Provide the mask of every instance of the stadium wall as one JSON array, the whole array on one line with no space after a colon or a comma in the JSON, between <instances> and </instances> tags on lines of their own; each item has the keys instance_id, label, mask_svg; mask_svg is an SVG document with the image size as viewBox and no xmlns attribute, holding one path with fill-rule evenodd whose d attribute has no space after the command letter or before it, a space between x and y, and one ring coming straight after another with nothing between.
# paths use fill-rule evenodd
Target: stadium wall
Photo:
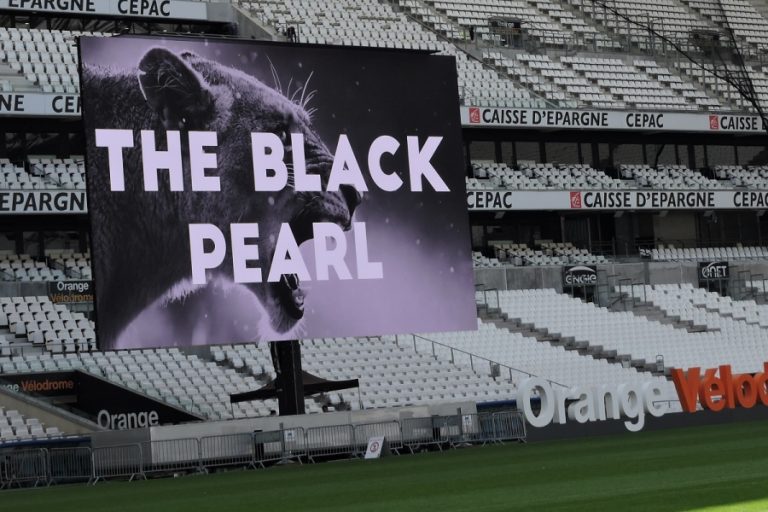
<instances>
[{"instance_id":1,"label":"stadium wall","mask_svg":"<svg viewBox=\"0 0 768 512\"><path fill-rule=\"evenodd\" d=\"M282 427L287 429L301 427L305 429L315 427L339 425L377 423L416 417L425 417L456 414L459 409L464 414L473 414L477 412L476 404L472 402L461 402L457 403L443 403L409 407L354 411L345 411L311 415L278 416L177 425L150 427L150 439L154 441L247 433L258 431L276 431Z\"/></svg>"}]
</instances>

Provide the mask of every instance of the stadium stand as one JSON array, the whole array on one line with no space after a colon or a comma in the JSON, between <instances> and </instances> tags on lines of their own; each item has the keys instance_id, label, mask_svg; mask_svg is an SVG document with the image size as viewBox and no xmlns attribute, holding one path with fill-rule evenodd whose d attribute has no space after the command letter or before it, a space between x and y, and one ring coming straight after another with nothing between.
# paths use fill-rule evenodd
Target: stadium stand
<instances>
[{"instance_id":1,"label":"stadium stand","mask_svg":"<svg viewBox=\"0 0 768 512\"><path fill-rule=\"evenodd\" d=\"M468 56L451 44L404 15L393 11L390 6L370 0L363 2L354 2L350 0L337 0L321 5L314 2L269 1L243 3L255 16L277 27L296 26L302 42L315 43L437 50L456 57L460 96L466 104L485 105L503 105L542 108L547 102L530 94L528 90L510 87L510 82L501 76L494 70L483 66L481 62Z\"/></svg>"},{"instance_id":2,"label":"stadium stand","mask_svg":"<svg viewBox=\"0 0 768 512\"><path fill-rule=\"evenodd\" d=\"M661 261L710 261L714 260L718 261L727 260L764 260L768 255L768 250L764 247L743 247L738 245L734 247L707 247L685 248L677 248L670 246L651 250L651 259Z\"/></svg>"},{"instance_id":3,"label":"stadium stand","mask_svg":"<svg viewBox=\"0 0 768 512\"><path fill-rule=\"evenodd\" d=\"M47 296L30 296L28 297L1 297L0 329L7 329L9 333L5 338L9 345L18 348L25 346L43 347L53 353L90 351L95 348L94 323L85 317L83 313L71 312L64 304L53 304Z\"/></svg>"},{"instance_id":4,"label":"stadium stand","mask_svg":"<svg viewBox=\"0 0 768 512\"><path fill-rule=\"evenodd\" d=\"M5 281L53 281L66 279L66 275L62 270L48 267L45 262L35 261L30 255L26 254L18 255L14 253L1 252L0 255L0 280Z\"/></svg>"},{"instance_id":5,"label":"stadium stand","mask_svg":"<svg viewBox=\"0 0 768 512\"><path fill-rule=\"evenodd\" d=\"M571 243L539 242L540 251L532 249L525 244L494 241L489 244L496 257L488 258L476 251L473 254L473 265L478 268L488 268L506 265L523 266L548 265L591 264L598 264L607 262L605 256L592 254L586 249L578 249Z\"/></svg>"},{"instance_id":6,"label":"stadium stand","mask_svg":"<svg viewBox=\"0 0 768 512\"><path fill-rule=\"evenodd\" d=\"M3 407L0 407L0 442L32 440L42 438L56 438L64 435L57 427L47 427L36 418L24 416L16 410L7 410Z\"/></svg>"},{"instance_id":7,"label":"stadium stand","mask_svg":"<svg viewBox=\"0 0 768 512\"><path fill-rule=\"evenodd\" d=\"M591 385L596 382L611 384L629 383L638 384L652 380L661 383L673 397L674 393L665 378L638 371L636 368L627 368L619 364L610 363L605 359L595 359L583 356L576 351L566 349L565 345L555 345L500 328L493 324L478 320L478 330L473 332L440 333L426 334L424 336L471 353L511 366L518 370L518 379L522 375L535 375L567 387L578 385Z\"/></svg>"},{"instance_id":8,"label":"stadium stand","mask_svg":"<svg viewBox=\"0 0 768 512\"><path fill-rule=\"evenodd\" d=\"M717 330L709 329L703 332L692 332L637 315L630 311L612 311L548 289L499 291L499 306L502 313L510 320L519 324L530 324L559 339L570 338L566 343L604 357L625 358L639 368L656 368L659 361L666 368L714 367L728 363L734 365L734 372L757 372L768 355L768 349L763 342L764 332L761 327L740 323L732 318L721 317ZM632 287L632 294L644 298L645 287ZM691 316L688 320L713 320L709 317Z\"/></svg>"},{"instance_id":9,"label":"stadium stand","mask_svg":"<svg viewBox=\"0 0 768 512\"><path fill-rule=\"evenodd\" d=\"M645 28L626 22L612 10L650 24L685 47L691 30L717 30L723 20L712 0L589 1L398 0L394 2L335 0L328 2L274 0L238 1L238 6L278 31L295 26L300 42L438 51L456 58L459 95L464 106L526 108L558 107L633 110L720 112L750 109L737 89L712 75L715 66L649 54L664 48ZM500 319L479 318L477 332L420 334L411 336L303 340L304 369L330 379L360 378L360 389L306 400L307 413L431 404L465 400L481 403L515 400L517 380L534 374L562 386L620 383L660 382L672 400L675 391L656 366L661 357L662 368L734 364L734 371L753 372L768 356L763 341L768 322L767 307L751 301L739 301L687 285L631 285L628 297L700 330L695 332L644 317L636 311L614 311L546 288L499 291ZM267 347L263 345L226 345L210 349L210 357L169 349L116 352L96 351L93 320L41 295L0 298L0 367L4 374L81 369L215 421L266 416L278 408L274 399L230 405L229 394L258 389L275 376ZM598 156L592 164L529 160L505 155L505 163L474 159L467 182L468 190L681 190L768 189L768 165L750 165L750 161L716 166L653 163L610 163ZM85 34L109 36L106 32L0 27L0 91L13 92L79 93L75 37ZM22 158L0 158L0 190L85 190L83 156L31 152ZM475 268L583 265L614 263L571 242L541 241L535 244L484 239L487 252L472 252ZM9 251L0 252L0 279L7 284L92 279L89 251L46 248L36 256ZM651 261L767 261L768 248L746 245L679 248L667 244L648 251ZM738 36L757 50L766 49L768 21L747 1L724 0L725 10ZM0 408L0 440L61 435L34 420ZM768 101L768 69L754 62L746 66L761 101ZM526 38L496 33L488 27L492 18L520 19ZM755 279L750 286L765 291L768 281ZM611 290L621 295L626 287Z\"/></svg>"}]
</instances>

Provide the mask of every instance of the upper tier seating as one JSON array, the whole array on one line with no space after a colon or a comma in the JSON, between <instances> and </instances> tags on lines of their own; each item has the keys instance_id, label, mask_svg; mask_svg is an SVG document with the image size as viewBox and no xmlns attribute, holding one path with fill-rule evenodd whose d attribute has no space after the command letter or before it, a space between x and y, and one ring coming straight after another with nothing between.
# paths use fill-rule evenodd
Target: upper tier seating
<instances>
[{"instance_id":1,"label":"upper tier seating","mask_svg":"<svg viewBox=\"0 0 768 512\"><path fill-rule=\"evenodd\" d=\"M301 42L328 44L438 50L442 53L456 56L460 95L466 104L481 105L503 105L540 108L546 105L544 101L531 95L528 90L516 87L493 70L470 58L451 44L438 38L434 32L427 30L401 13L394 12L389 5L372 0L355 1L351 0L334 0L322 3L306 0L289 2L280 0L261 0L240 3L256 16L278 28L289 26L296 27Z\"/></svg>"},{"instance_id":2,"label":"upper tier seating","mask_svg":"<svg viewBox=\"0 0 768 512\"><path fill-rule=\"evenodd\" d=\"M594 169L586 164L545 164L520 160L516 169L505 164L487 161L472 161L472 177L466 179L467 190L487 190L500 189L523 190L566 190L647 189L662 190L736 189L744 187L751 189L768 190L768 166L750 166L746 168L734 165L713 167L715 178L706 177L711 171L700 171L692 170L683 165L660 165L656 168L643 164L620 164L619 169L620 179L614 178L602 171Z\"/></svg>"},{"instance_id":3,"label":"upper tier seating","mask_svg":"<svg viewBox=\"0 0 768 512\"><path fill-rule=\"evenodd\" d=\"M484 0L427 0L422 4L413 0L399 0L398 3L407 9L427 25L445 33L449 37L457 35L468 40L470 28L474 29L476 38L486 43L492 42L498 44L511 43L499 34L492 33L489 27L489 19L493 17L514 18L523 20L526 37L531 38L539 44L561 47L570 46L589 47L595 49L615 48L619 45L609 37L603 34L581 17L557 3L547 0L533 0L526 2L519 0L507 0L503 2ZM454 27L449 33L440 27L446 25Z\"/></svg>"},{"instance_id":4,"label":"upper tier seating","mask_svg":"<svg viewBox=\"0 0 768 512\"><path fill-rule=\"evenodd\" d=\"M621 180L609 177L608 175L585 164L543 164L534 162L520 161L518 171L504 164L489 162L472 162L474 178L467 178L467 188L471 190L500 188L524 190L537 190L552 189L563 190L574 189L579 190L602 189L631 189L635 183L630 180Z\"/></svg>"},{"instance_id":5,"label":"upper tier seating","mask_svg":"<svg viewBox=\"0 0 768 512\"><path fill-rule=\"evenodd\" d=\"M70 190L85 190L85 180L82 156L73 156L69 158L61 159L50 157L35 157L29 156L27 166L16 164L5 158L0 158L0 189L17 190L55 190L59 189Z\"/></svg>"},{"instance_id":6,"label":"upper tier seating","mask_svg":"<svg viewBox=\"0 0 768 512\"><path fill-rule=\"evenodd\" d=\"M569 242L564 243L548 242L543 242L539 244L541 250L530 249L526 244L494 241L489 243L496 257L488 258L477 252L473 252L473 265L477 268L485 268L502 266L506 265L523 266L561 265L578 264L601 264L607 261L604 256L591 254L587 249L579 249Z\"/></svg>"},{"instance_id":7,"label":"upper tier seating","mask_svg":"<svg viewBox=\"0 0 768 512\"><path fill-rule=\"evenodd\" d=\"M16 254L12 251L0 251L0 281L35 281L40 282L91 279L92 275L89 252L80 253L70 249L46 249L46 260L39 261L27 254Z\"/></svg>"},{"instance_id":8,"label":"upper tier seating","mask_svg":"<svg viewBox=\"0 0 768 512\"><path fill-rule=\"evenodd\" d=\"M48 267L47 263L40 261L35 261L30 255L26 254L18 255L12 252L4 251L0 253L0 281L50 281L63 280L67 278L63 270Z\"/></svg>"},{"instance_id":9,"label":"upper tier seating","mask_svg":"<svg viewBox=\"0 0 768 512\"><path fill-rule=\"evenodd\" d=\"M768 48L768 21L758 12L750 1L746 0L680 0L686 5L717 25L721 25L726 21L738 38L746 42L756 49L761 50Z\"/></svg>"},{"instance_id":10,"label":"upper tier seating","mask_svg":"<svg viewBox=\"0 0 768 512\"><path fill-rule=\"evenodd\" d=\"M587 106L597 108L616 109L692 110L719 107L719 103L708 97L706 93L671 73L652 60L637 60L631 65L619 59L612 58L574 57L564 56L559 59L545 55L517 53L514 60L495 50L489 49L483 51L484 60L497 68L506 72L509 77L552 99L558 100L560 105L572 107Z\"/></svg>"},{"instance_id":11,"label":"upper tier seating","mask_svg":"<svg viewBox=\"0 0 768 512\"><path fill-rule=\"evenodd\" d=\"M79 93L79 81L77 67L77 51L75 39L79 35L105 36L110 34L87 32L24 29L0 27L0 61L7 63L16 74L12 80L6 80L10 90L16 91L39 90L50 93Z\"/></svg>"},{"instance_id":12,"label":"upper tier seating","mask_svg":"<svg viewBox=\"0 0 768 512\"><path fill-rule=\"evenodd\" d=\"M762 260L768 257L768 248L762 247L743 247L739 245L735 247L714 247L692 248L676 248L670 245L665 248L663 247L651 250L651 259L661 261L710 261L733 260Z\"/></svg>"},{"instance_id":13,"label":"upper tier seating","mask_svg":"<svg viewBox=\"0 0 768 512\"><path fill-rule=\"evenodd\" d=\"M700 173L692 170L682 165L660 165L655 169L647 165L621 165L620 170L623 177L632 178L641 187L664 190L676 189L683 190L688 190L722 188L733 188L733 184L707 178Z\"/></svg>"},{"instance_id":14,"label":"upper tier seating","mask_svg":"<svg viewBox=\"0 0 768 512\"><path fill-rule=\"evenodd\" d=\"M641 2L630 0L595 1L591 0L570 0L569 3L594 22L600 24L602 28L619 40L633 47L660 50L664 48L664 44L660 39L652 37L648 30L649 26L685 49L688 44L688 36L693 29L715 29L714 25L704 18L696 15L678 0L645 0ZM635 20L635 24L627 20Z\"/></svg>"}]
</instances>

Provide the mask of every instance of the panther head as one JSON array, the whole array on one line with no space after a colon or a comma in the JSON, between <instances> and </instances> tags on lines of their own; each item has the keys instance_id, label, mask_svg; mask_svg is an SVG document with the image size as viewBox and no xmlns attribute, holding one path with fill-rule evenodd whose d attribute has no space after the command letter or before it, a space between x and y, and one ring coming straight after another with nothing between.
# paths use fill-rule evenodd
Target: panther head
<instances>
[{"instance_id":1,"label":"panther head","mask_svg":"<svg viewBox=\"0 0 768 512\"><path fill-rule=\"evenodd\" d=\"M302 133L305 141L304 149L307 174L319 175L325 191L333 157L313 127L304 93L297 101L248 74L188 52L177 53L161 48L153 48L144 55L138 66L138 77L145 100L167 130L212 131L218 134L217 169L208 169L206 174L220 176L221 193L189 193L184 195L188 200L178 208L183 221L215 223L224 233L229 232L229 222L259 223L259 266L265 281L272 261L276 240L282 224L288 222L299 245L312 237L312 224L316 222L333 222L345 230L350 228L354 211L362 197L354 188L342 185L339 191L327 192L294 191L291 133ZM304 315L304 296L297 275L283 275L278 282L248 285L263 306L272 328L278 333L290 331ZM255 192L250 135L253 131L277 134L283 142L289 174L287 188L273 193ZM225 261L209 279L216 277L233 278L231 244Z\"/></svg>"}]
</instances>

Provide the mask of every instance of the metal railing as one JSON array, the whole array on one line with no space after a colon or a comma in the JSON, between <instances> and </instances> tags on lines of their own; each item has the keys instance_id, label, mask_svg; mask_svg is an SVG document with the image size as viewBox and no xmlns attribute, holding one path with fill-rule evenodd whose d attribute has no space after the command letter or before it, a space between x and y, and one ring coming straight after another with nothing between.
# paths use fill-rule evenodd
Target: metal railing
<instances>
[{"instance_id":1,"label":"metal railing","mask_svg":"<svg viewBox=\"0 0 768 512\"><path fill-rule=\"evenodd\" d=\"M319 458L347 456L352 457L356 454L356 447L354 429L353 425L334 425L330 426L308 428L306 431L306 450L307 456L310 462L314 462Z\"/></svg>"},{"instance_id":2,"label":"metal railing","mask_svg":"<svg viewBox=\"0 0 768 512\"><path fill-rule=\"evenodd\" d=\"M145 442L115 446L24 449L0 453L0 488L27 487L57 483L86 482L92 484L111 479L134 480L152 475L200 473L223 466L237 466L254 469L287 460L316 462L325 459L363 457L370 437L384 437L389 451L399 455L407 448L411 453L425 449L443 450L466 444L502 443L506 441L525 441L526 433L523 416L517 411L491 413L478 413L409 418L384 422L352 425L348 424L306 428L294 427L271 431Z\"/></svg>"},{"instance_id":3,"label":"metal railing","mask_svg":"<svg viewBox=\"0 0 768 512\"><path fill-rule=\"evenodd\" d=\"M515 368L457 348L414 334L406 335L395 335L395 341L398 345L402 342L401 337L410 337L415 353L423 353L419 349L419 342L426 342L430 346L429 350L433 357L437 358L443 350L450 362L456 364L468 364L473 372L479 373L480 363L488 366L488 370L487 375L493 376L500 375L502 368L507 375L507 382L514 382L513 373L523 378L536 376L528 372Z\"/></svg>"},{"instance_id":4,"label":"metal railing","mask_svg":"<svg viewBox=\"0 0 768 512\"><path fill-rule=\"evenodd\" d=\"M145 465L142 448L140 444L132 444L128 445L116 446L94 448L92 452L93 476L93 485L99 481L116 478L126 478L131 481L137 478L147 479L144 470Z\"/></svg>"}]
</instances>

